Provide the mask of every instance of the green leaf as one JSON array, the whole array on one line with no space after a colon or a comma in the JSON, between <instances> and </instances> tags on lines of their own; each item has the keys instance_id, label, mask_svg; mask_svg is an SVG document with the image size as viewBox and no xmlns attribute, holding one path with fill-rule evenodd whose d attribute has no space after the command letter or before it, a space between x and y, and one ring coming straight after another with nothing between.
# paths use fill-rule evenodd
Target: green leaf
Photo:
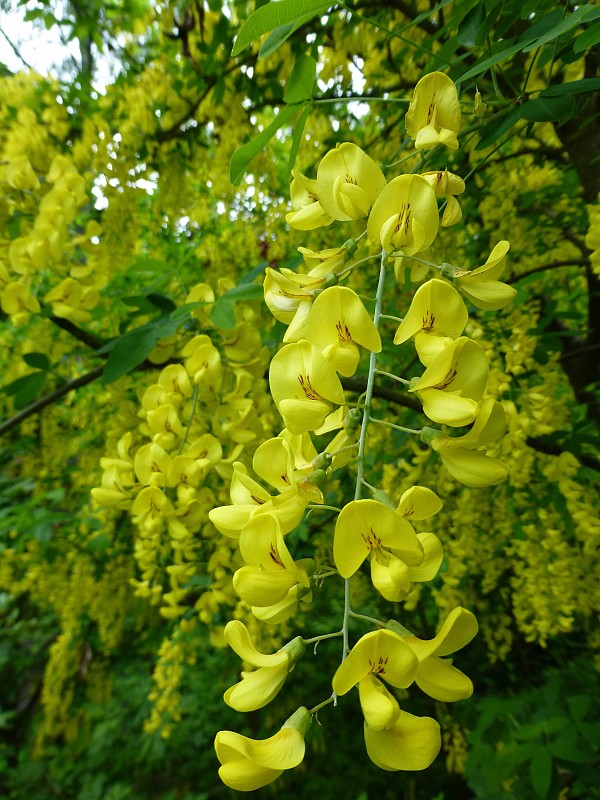
<instances>
[{"instance_id":1,"label":"green leaf","mask_svg":"<svg viewBox=\"0 0 600 800\"><path fill-rule=\"evenodd\" d=\"M501 117L491 121L482 128L480 132L480 140L474 150L482 150L493 145L508 131L513 127L520 118L521 114L521 107L510 110Z\"/></svg>"},{"instance_id":2,"label":"green leaf","mask_svg":"<svg viewBox=\"0 0 600 800\"><path fill-rule=\"evenodd\" d=\"M576 27L580 25L584 18L595 17L589 13L597 10L592 6L587 4L577 8L574 12L563 19L543 35L527 45L522 50L526 53L556 39Z\"/></svg>"},{"instance_id":3,"label":"green leaf","mask_svg":"<svg viewBox=\"0 0 600 800\"><path fill-rule=\"evenodd\" d=\"M551 86L541 92L539 97L555 97L580 93L592 92L600 89L600 78L586 78L578 80L559 84Z\"/></svg>"},{"instance_id":4,"label":"green leaf","mask_svg":"<svg viewBox=\"0 0 600 800\"><path fill-rule=\"evenodd\" d=\"M484 2L477 2L473 8L469 10L459 25L457 33L457 39L462 45L471 47L475 45L476 34L485 21L486 17L486 8Z\"/></svg>"},{"instance_id":5,"label":"green leaf","mask_svg":"<svg viewBox=\"0 0 600 800\"><path fill-rule=\"evenodd\" d=\"M290 75L284 94L284 102L288 104L300 103L311 98L316 79L317 62L310 56L303 54L298 57L293 66Z\"/></svg>"},{"instance_id":6,"label":"green leaf","mask_svg":"<svg viewBox=\"0 0 600 800\"><path fill-rule=\"evenodd\" d=\"M263 273L269 265L269 261L262 261L241 279L239 285L244 285L248 284L253 283L256 278Z\"/></svg>"},{"instance_id":7,"label":"green leaf","mask_svg":"<svg viewBox=\"0 0 600 800\"><path fill-rule=\"evenodd\" d=\"M236 56L246 48L250 43L264 34L274 30L289 23L296 23L300 18L309 19L330 7L332 3L321 0L279 0L275 2L270 2L254 11L243 24L235 41L231 55Z\"/></svg>"},{"instance_id":8,"label":"green leaf","mask_svg":"<svg viewBox=\"0 0 600 800\"><path fill-rule=\"evenodd\" d=\"M14 405L17 410L23 409L32 402L33 402L41 390L47 378L47 372L43 371L39 371L19 378L3 387L0 391L13 396Z\"/></svg>"},{"instance_id":9,"label":"green leaf","mask_svg":"<svg viewBox=\"0 0 600 800\"><path fill-rule=\"evenodd\" d=\"M557 97L540 97L536 99L525 102L521 108L521 117L527 121L538 122L551 122L568 117L574 112L575 102L572 96L566 95Z\"/></svg>"},{"instance_id":10,"label":"green leaf","mask_svg":"<svg viewBox=\"0 0 600 800\"><path fill-rule=\"evenodd\" d=\"M463 82L484 72L492 66L507 58L523 49L523 43L519 42L508 47L485 59L474 66L461 76L454 82Z\"/></svg>"},{"instance_id":11,"label":"green leaf","mask_svg":"<svg viewBox=\"0 0 600 800\"><path fill-rule=\"evenodd\" d=\"M217 299L210 315L210 319L213 324L220 329L229 329L235 326L235 318L234 303L240 301L255 300L263 297L263 289L260 285L249 283L242 283Z\"/></svg>"},{"instance_id":12,"label":"green leaf","mask_svg":"<svg viewBox=\"0 0 600 800\"><path fill-rule=\"evenodd\" d=\"M570 734L568 737L562 738L548 745L548 750L555 758L572 763L585 763L590 758L591 752L587 747L583 747L581 742L579 741Z\"/></svg>"},{"instance_id":13,"label":"green leaf","mask_svg":"<svg viewBox=\"0 0 600 800\"><path fill-rule=\"evenodd\" d=\"M268 126L249 142L239 148L233 153L230 164L230 181L235 187L241 180L249 163L260 151L282 126L289 122L297 112L299 106L290 106L283 107L275 118Z\"/></svg>"},{"instance_id":14,"label":"green leaf","mask_svg":"<svg viewBox=\"0 0 600 800\"><path fill-rule=\"evenodd\" d=\"M573 48L575 53L580 53L592 47L600 41L600 22L596 22L587 30L578 37L575 42Z\"/></svg>"},{"instance_id":15,"label":"green leaf","mask_svg":"<svg viewBox=\"0 0 600 800\"><path fill-rule=\"evenodd\" d=\"M571 697L567 697L567 701L573 718L578 722L582 721L591 705L591 698L587 695L578 695Z\"/></svg>"},{"instance_id":16,"label":"green leaf","mask_svg":"<svg viewBox=\"0 0 600 800\"><path fill-rule=\"evenodd\" d=\"M305 126L311 111L310 105L307 105L300 116L294 127L294 131L292 141L288 163L288 173L290 176L294 167L301 143L304 132Z\"/></svg>"},{"instance_id":17,"label":"green leaf","mask_svg":"<svg viewBox=\"0 0 600 800\"><path fill-rule=\"evenodd\" d=\"M211 312L210 317L211 322L219 329L232 329L235 325L235 313L233 303L224 295L217 300Z\"/></svg>"},{"instance_id":18,"label":"green leaf","mask_svg":"<svg viewBox=\"0 0 600 800\"><path fill-rule=\"evenodd\" d=\"M145 326L125 334L119 339L111 351L104 368L102 382L106 385L114 382L134 369L145 360L157 344L159 337L155 326Z\"/></svg>"},{"instance_id":19,"label":"green leaf","mask_svg":"<svg viewBox=\"0 0 600 800\"><path fill-rule=\"evenodd\" d=\"M224 294L219 299L226 299L235 302L247 300L255 300L261 298L263 295L263 287L257 284L246 283L242 283Z\"/></svg>"},{"instance_id":20,"label":"green leaf","mask_svg":"<svg viewBox=\"0 0 600 800\"><path fill-rule=\"evenodd\" d=\"M51 369L51 363L49 358L46 354L37 352L24 354L23 359L27 365L37 370L48 371Z\"/></svg>"},{"instance_id":21,"label":"green leaf","mask_svg":"<svg viewBox=\"0 0 600 800\"><path fill-rule=\"evenodd\" d=\"M530 775L533 788L540 800L545 800L548 794L550 788L552 776L552 759L548 751L544 748L540 747L535 753L530 763Z\"/></svg>"},{"instance_id":22,"label":"green leaf","mask_svg":"<svg viewBox=\"0 0 600 800\"><path fill-rule=\"evenodd\" d=\"M311 12L309 15L302 17L294 22L290 22L275 29L269 34L260 47L258 55L259 59L265 58L274 52L302 25L307 21L312 18L313 14Z\"/></svg>"}]
</instances>

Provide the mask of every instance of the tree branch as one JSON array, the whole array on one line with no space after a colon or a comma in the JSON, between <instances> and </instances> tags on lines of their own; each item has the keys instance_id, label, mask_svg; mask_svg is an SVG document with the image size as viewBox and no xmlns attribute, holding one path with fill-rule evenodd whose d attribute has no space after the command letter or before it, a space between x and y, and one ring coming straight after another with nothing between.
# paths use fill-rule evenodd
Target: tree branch
<instances>
[{"instance_id":1,"label":"tree branch","mask_svg":"<svg viewBox=\"0 0 600 800\"><path fill-rule=\"evenodd\" d=\"M65 395L92 382L102 375L105 366L102 365L79 377L64 384L49 394L31 404L17 414L0 424L0 435L1 435L17 427L26 419L31 416L38 413Z\"/></svg>"}]
</instances>

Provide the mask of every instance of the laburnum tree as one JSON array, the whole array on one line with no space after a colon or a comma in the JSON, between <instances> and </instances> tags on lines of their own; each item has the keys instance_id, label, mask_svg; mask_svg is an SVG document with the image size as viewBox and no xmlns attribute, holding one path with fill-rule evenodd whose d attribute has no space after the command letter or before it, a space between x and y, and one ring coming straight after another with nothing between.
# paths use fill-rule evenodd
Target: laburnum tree
<instances>
[{"instance_id":1,"label":"laburnum tree","mask_svg":"<svg viewBox=\"0 0 600 800\"><path fill-rule=\"evenodd\" d=\"M201 800L263 790L259 796L374 798L594 798L598 794L600 628L600 516L597 489L600 404L600 11L595 4L541 0L464 0L326 3L321 0L276 0L272 2L32 2L1 5L22 14L25 39L52 30L65 45L65 61L46 76L29 67L20 38L1 32L15 66L0 65L0 275L3 469L0 478L0 728L0 790L7 799Z\"/></svg>"}]
</instances>

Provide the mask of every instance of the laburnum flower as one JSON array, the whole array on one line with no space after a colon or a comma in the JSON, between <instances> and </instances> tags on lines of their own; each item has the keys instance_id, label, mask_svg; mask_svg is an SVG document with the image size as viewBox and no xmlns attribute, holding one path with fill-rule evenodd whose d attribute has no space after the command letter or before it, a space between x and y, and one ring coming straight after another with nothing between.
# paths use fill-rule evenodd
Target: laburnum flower
<instances>
[{"instance_id":1,"label":"laburnum flower","mask_svg":"<svg viewBox=\"0 0 600 800\"><path fill-rule=\"evenodd\" d=\"M356 371L360 358L359 344L373 352L381 352L381 339L371 317L354 291L346 287L333 286L323 291L315 300L308 316L306 338L320 350L322 354L341 375L350 376Z\"/></svg>"},{"instance_id":2,"label":"laburnum flower","mask_svg":"<svg viewBox=\"0 0 600 800\"><path fill-rule=\"evenodd\" d=\"M386 252L406 256L413 255L429 247L437 235L439 224L439 215L435 193L427 181L419 175L408 174L394 178L381 192L377 198L370 213L367 225L368 236L371 241L381 245Z\"/></svg>"},{"instance_id":3,"label":"laburnum flower","mask_svg":"<svg viewBox=\"0 0 600 800\"><path fill-rule=\"evenodd\" d=\"M437 700L444 702L452 702L470 697L473 691L472 681L452 664L454 660L443 658L463 648L474 638L478 631L478 624L474 615L469 611L461 607L456 607L448 616L435 637L430 640L422 640L412 636L405 637L404 641L417 656L418 662L415 683L427 694Z\"/></svg>"},{"instance_id":4,"label":"laburnum flower","mask_svg":"<svg viewBox=\"0 0 600 800\"><path fill-rule=\"evenodd\" d=\"M436 278L428 281L417 289L410 306L394 337L394 344L402 344L413 336L418 356L422 363L426 366L453 341L461 335L468 320L468 313L465 305L457 290L447 282Z\"/></svg>"},{"instance_id":5,"label":"laburnum flower","mask_svg":"<svg viewBox=\"0 0 600 800\"><path fill-rule=\"evenodd\" d=\"M297 766L302 762L305 752L304 738L310 726L311 718L306 707L300 707L284 724L279 732L265 740L254 740L231 731L220 731L215 738L215 751L220 762L219 777L229 787L238 791L253 791L271 783L279 777L283 771Z\"/></svg>"},{"instance_id":6,"label":"laburnum flower","mask_svg":"<svg viewBox=\"0 0 600 800\"><path fill-rule=\"evenodd\" d=\"M461 110L456 87L452 80L442 72L433 72L421 78L415 87L413 96L405 117L407 135L414 139L416 149L429 149L441 143L453 151L459 148L457 135L460 129Z\"/></svg>"},{"instance_id":7,"label":"laburnum flower","mask_svg":"<svg viewBox=\"0 0 600 800\"><path fill-rule=\"evenodd\" d=\"M465 190L465 181L457 175L445 169L421 174L424 179L428 181L438 197L446 200L446 206L443 213L441 223L442 227L449 227L459 222L462 217L462 211L460 205L456 199L456 195L462 194Z\"/></svg>"},{"instance_id":8,"label":"laburnum flower","mask_svg":"<svg viewBox=\"0 0 600 800\"><path fill-rule=\"evenodd\" d=\"M231 505L216 507L209 512L209 519L222 534L231 538L239 538L241 530L255 513L274 513L278 518L281 529L285 533L291 531L302 519L308 500L292 487L290 491L285 491L277 496L273 496L259 483L249 475L246 467L240 462L234 462L230 490Z\"/></svg>"},{"instance_id":9,"label":"laburnum flower","mask_svg":"<svg viewBox=\"0 0 600 800\"><path fill-rule=\"evenodd\" d=\"M340 273L348 260L356 251L357 245L355 240L351 239L344 243L341 247L333 248L327 248L322 250L316 251L303 247L298 247L298 250L303 257L305 263L309 270L309 275L314 278L323 278L331 273Z\"/></svg>"},{"instance_id":10,"label":"laburnum flower","mask_svg":"<svg viewBox=\"0 0 600 800\"><path fill-rule=\"evenodd\" d=\"M289 326L286 337L296 340L302 338L306 330L306 320L315 296L315 291L322 286L323 278L309 275L302 275L284 268L280 272L267 267L263 286L265 302L274 317L279 321Z\"/></svg>"},{"instance_id":11,"label":"laburnum flower","mask_svg":"<svg viewBox=\"0 0 600 800\"><path fill-rule=\"evenodd\" d=\"M302 559L296 562L287 549L278 519L270 513L254 514L241 532L239 543L241 555L246 565L236 571L233 577L234 589L241 598L251 606L262 607L272 607L287 598L290 588L301 585L308 593L310 589L310 576L314 567L313 559ZM290 611L290 615L295 611L295 605Z\"/></svg>"},{"instance_id":12,"label":"laburnum flower","mask_svg":"<svg viewBox=\"0 0 600 800\"><path fill-rule=\"evenodd\" d=\"M16 328L27 324L31 313L37 313L42 309L37 299L25 284L20 282L10 282L3 288L0 300L0 306L5 313L10 316L11 322Z\"/></svg>"},{"instance_id":13,"label":"laburnum flower","mask_svg":"<svg viewBox=\"0 0 600 800\"><path fill-rule=\"evenodd\" d=\"M305 339L298 342L285 345L274 357L270 365L269 380L272 397L289 431L294 434L300 434L306 431L325 432L341 425L334 413L345 401L343 389L334 368L324 357L316 347Z\"/></svg>"},{"instance_id":14,"label":"laburnum flower","mask_svg":"<svg viewBox=\"0 0 600 800\"><path fill-rule=\"evenodd\" d=\"M248 664L258 669L242 673L242 680L226 691L224 695L225 702L237 711L248 712L264 707L277 695L289 674L304 651L304 644L301 636L296 637L273 654L264 654L255 647L249 632L244 624L238 620L232 620L225 625L224 634L225 639L238 656Z\"/></svg>"},{"instance_id":15,"label":"laburnum flower","mask_svg":"<svg viewBox=\"0 0 600 800\"><path fill-rule=\"evenodd\" d=\"M325 211L320 201L316 180L308 178L297 170L292 170L293 179L290 188L293 211L286 214L286 221L293 229L307 231L331 224L333 217Z\"/></svg>"},{"instance_id":16,"label":"laburnum flower","mask_svg":"<svg viewBox=\"0 0 600 800\"><path fill-rule=\"evenodd\" d=\"M401 710L395 697L390 693L380 679L397 688L405 688L413 682L418 664L410 656L402 636L388 630L382 630L363 635L333 676L332 686L337 695L345 695L354 685L358 687L361 706L365 719L364 735L368 755L378 767L388 770L420 770L430 765L439 752L441 741L439 725L434 719L416 717Z\"/></svg>"},{"instance_id":17,"label":"laburnum flower","mask_svg":"<svg viewBox=\"0 0 600 800\"><path fill-rule=\"evenodd\" d=\"M421 377L410 382L409 391L416 393L423 404L423 412L433 421L455 427L461 427L474 421L479 411L479 405L487 384L489 367L483 348L475 342L465 337L461 337L449 345L433 359Z\"/></svg>"},{"instance_id":18,"label":"laburnum flower","mask_svg":"<svg viewBox=\"0 0 600 800\"><path fill-rule=\"evenodd\" d=\"M361 148L352 143L337 144L335 149L328 152L320 162L317 172L317 193L323 209L334 219L344 221L359 219L368 216L376 199L387 183L380 168Z\"/></svg>"},{"instance_id":19,"label":"laburnum flower","mask_svg":"<svg viewBox=\"0 0 600 800\"><path fill-rule=\"evenodd\" d=\"M371 579L376 589L388 600L396 602L405 597L412 590L411 567L417 567L424 562L424 549L410 523L393 509L374 500L353 500L343 508L338 517L335 529L333 551L335 565L342 578L349 578L356 572L367 557L371 556Z\"/></svg>"},{"instance_id":20,"label":"laburnum flower","mask_svg":"<svg viewBox=\"0 0 600 800\"><path fill-rule=\"evenodd\" d=\"M457 269L453 270L453 279L463 293L472 304L483 310L496 310L504 307L512 301L516 294L516 289L498 280L505 268L510 245L508 241L502 239L493 249L485 264L471 271Z\"/></svg>"},{"instance_id":21,"label":"laburnum flower","mask_svg":"<svg viewBox=\"0 0 600 800\"><path fill-rule=\"evenodd\" d=\"M471 488L479 488L500 483L507 477L508 466L500 460L486 455L484 448L502 437L506 426L506 417L502 405L492 398L487 398L482 402L478 416L470 431L460 437L451 437L432 429L424 428L421 438L437 452L446 468L455 479Z\"/></svg>"}]
</instances>

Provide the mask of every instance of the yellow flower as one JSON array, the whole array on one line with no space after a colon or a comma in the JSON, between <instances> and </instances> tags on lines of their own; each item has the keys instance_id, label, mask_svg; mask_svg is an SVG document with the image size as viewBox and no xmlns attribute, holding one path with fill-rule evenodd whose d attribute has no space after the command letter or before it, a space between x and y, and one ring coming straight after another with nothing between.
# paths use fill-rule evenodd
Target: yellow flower
<instances>
[{"instance_id":1,"label":"yellow flower","mask_svg":"<svg viewBox=\"0 0 600 800\"><path fill-rule=\"evenodd\" d=\"M401 710L395 722L391 727L380 730L373 729L366 722L364 731L367 753L375 765L382 769L390 771L415 771L425 769L434 761L441 747L440 725L433 718L416 716Z\"/></svg>"},{"instance_id":2,"label":"yellow flower","mask_svg":"<svg viewBox=\"0 0 600 800\"><path fill-rule=\"evenodd\" d=\"M433 278L418 288L407 312L394 337L394 344L400 344L413 337L420 360L426 366L454 340L460 336L468 320L468 313L466 307L459 294L448 282Z\"/></svg>"},{"instance_id":3,"label":"yellow flower","mask_svg":"<svg viewBox=\"0 0 600 800\"><path fill-rule=\"evenodd\" d=\"M410 567L422 565L424 558L423 547L410 523L393 509L374 500L359 500L348 503L339 514L335 527L333 554L336 567L343 578L349 578L355 573L367 557L371 555L371 577L375 588L387 599L396 602L406 596L412 589Z\"/></svg>"},{"instance_id":4,"label":"yellow flower","mask_svg":"<svg viewBox=\"0 0 600 800\"><path fill-rule=\"evenodd\" d=\"M443 73L433 72L423 77L417 84L405 118L407 134L414 140L416 149L429 149L441 143L453 151L459 148L457 135L460 129L461 110L456 87L452 80Z\"/></svg>"},{"instance_id":5,"label":"yellow flower","mask_svg":"<svg viewBox=\"0 0 600 800\"><path fill-rule=\"evenodd\" d=\"M465 185L464 180L457 175L445 169L432 172L421 173L422 177L427 180L436 193L436 196L446 200L446 206L443 214L441 223L442 227L449 227L459 222L462 217L462 211L458 202L455 196L461 194L465 191Z\"/></svg>"},{"instance_id":6,"label":"yellow flower","mask_svg":"<svg viewBox=\"0 0 600 800\"><path fill-rule=\"evenodd\" d=\"M340 428L332 413L336 410L335 406L343 406L345 399L341 384L333 367L309 341L302 340L297 343L285 345L274 357L270 366L269 379L272 396L288 430L295 435L308 431L325 432L332 429L328 423Z\"/></svg>"},{"instance_id":7,"label":"yellow flower","mask_svg":"<svg viewBox=\"0 0 600 800\"><path fill-rule=\"evenodd\" d=\"M355 292L346 287L333 286L323 291L314 302L307 319L307 329L306 338L320 350L322 354L341 375L350 376L356 371L360 358L359 344L373 352L380 352L381 348L380 336L370 316Z\"/></svg>"},{"instance_id":8,"label":"yellow flower","mask_svg":"<svg viewBox=\"0 0 600 800\"><path fill-rule=\"evenodd\" d=\"M390 630L378 630L366 634L360 639L337 669L332 680L332 687L337 696L342 696L369 675L377 676L396 688L407 688L414 680L419 662L413 651L405 642L403 637Z\"/></svg>"},{"instance_id":9,"label":"yellow flower","mask_svg":"<svg viewBox=\"0 0 600 800\"><path fill-rule=\"evenodd\" d=\"M452 659L441 658L457 651L469 643L477 633L478 625L475 617L470 611L458 606L448 616L437 635L432 640L422 640L410 635L404 639L419 660L415 681L419 688L433 698L443 702L452 702L470 697L473 691L472 681L452 664Z\"/></svg>"},{"instance_id":10,"label":"yellow flower","mask_svg":"<svg viewBox=\"0 0 600 800\"><path fill-rule=\"evenodd\" d=\"M471 271L453 269L453 279L469 301L478 308L485 310L496 310L504 307L511 302L517 293L514 288L498 280L505 268L510 245L508 241L504 240L496 244L484 265Z\"/></svg>"},{"instance_id":11,"label":"yellow flower","mask_svg":"<svg viewBox=\"0 0 600 800\"><path fill-rule=\"evenodd\" d=\"M439 224L439 215L435 193L427 181L419 175L402 175L392 180L383 190L375 202L369 216L367 227L369 237L372 242L380 244L387 253L398 253L402 255L412 255L429 247L437 235Z\"/></svg>"},{"instance_id":12,"label":"yellow flower","mask_svg":"<svg viewBox=\"0 0 600 800\"><path fill-rule=\"evenodd\" d=\"M304 262L309 269L309 275L314 278L323 278L331 273L337 273L341 272L348 259L353 255L357 248L355 240L349 240L340 247L336 248L327 248L322 250L316 251L303 247L298 247L298 251L303 255Z\"/></svg>"},{"instance_id":13,"label":"yellow flower","mask_svg":"<svg viewBox=\"0 0 600 800\"><path fill-rule=\"evenodd\" d=\"M304 644L302 638L298 636L272 655L266 655L257 650L245 625L240 620L232 620L225 626L224 635L227 642L241 659L258 669L248 672L242 672L242 680L226 691L224 695L225 702L237 711L248 712L264 707L276 696L282 687L287 676L304 650Z\"/></svg>"},{"instance_id":14,"label":"yellow flower","mask_svg":"<svg viewBox=\"0 0 600 800\"><path fill-rule=\"evenodd\" d=\"M271 513L275 514L284 533L291 531L301 520L308 501L295 490L284 492L278 496L272 496L256 481L248 475L247 468L240 462L234 462L230 491L232 505L216 507L209 512L209 519L222 534L231 538L239 538L241 531L255 513Z\"/></svg>"},{"instance_id":15,"label":"yellow flower","mask_svg":"<svg viewBox=\"0 0 600 800\"><path fill-rule=\"evenodd\" d=\"M376 199L387 183L383 173L373 160L359 147L352 143L343 143L327 153L320 163L317 172L317 191L322 207L334 219L344 221L363 218L368 215Z\"/></svg>"},{"instance_id":16,"label":"yellow flower","mask_svg":"<svg viewBox=\"0 0 600 800\"><path fill-rule=\"evenodd\" d=\"M506 424L505 412L501 404L491 398L486 398L482 403L477 419L469 432L460 437L450 437L432 429L424 429L421 438L430 445L439 455L445 467L455 479L472 488L479 488L499 483L505 479L509 469L502 461L488 456L477 448L483 448L501 438L504 433Z\"/></svg>"},{"instance_id":17,"label":"yellow flower","mask_svg":"<svg viewBox=\"0 0 600 800\"><path fill-rule=\"evenodd\" d=\"M293 178L290 188L293 211L286 214L286 221L292 228L305 231L315 229L332 223L333 219L324 209L319 200L317 181L313 179L309 179L297 170L292 170Z\"/></svg>"},{"instance_id":18,"label":"yellow flower","mask_svg":"<svg viewBox=\"0 0 600 800\"><path fill-rule=\"evenodd\" d=\"M433 359L421 377L412 381L408 391L415 392L423 404L423 412L433 421L455 427L464 426L474 421L479 410L479 404L486 386L488 377L488 364L482 346L465 337L461 337L447 347Z\"/></svg>"},{"instance_id":19,"label":"yellow flower","mask_svg":"<svg viewBox=\"0 0 600 800\"><path fill-rule=\"evenodd\" d=\"M279 321L290 326L285 336L293 339L303 338L306 326L306 319L317 289L322 286L323 278L299 274L284 268L279 272L267 267L263 286L265 302L274 317Z\"/></svg>"},{"instance_id":20,"label":"yellow flower","mask_svg":"<svg viewBox=\"0 0 600 800\"><path fill-rule=\"evenodd\" d=\"M279 777L283 771L298 766L304 758L305 748L304 738L310 726L311 719L308 710L302 706L288 719L277 734L265 740L254 740L231 731L220 731L215 738L215 750L221 765L219 775L224 784L237 791L253 791L271 783Z\"/></svg>"},{"instance_id":21,"label":"yellow flower","mask_svg":"<svg viewBox=\"0 0 600 800\"><path fill-rule=\"evenodd\" d=\"M414 486L403 492L397 509L397 513L406 518L417 520L423 520L435 515L440 511L443 505L438 496L430 488L419 486Z\"/></svg>"},{"instance_id":22,"label":"yellow flower","mask_svg":"<svg viewBox=\"0 0 600 800\"><path fill-rule=\"evenodd\" d=\"M237 570L233 577L234 589L241 598L251 606L264 607L272 606L284 600L293 586L300 585L307 589L311 586L309 575L314 567L313 559L302 559L295 563L286 546L277 517L270 513L264 512L253 516L241 532L239 543L241 556L247 565Z\"/></svg>"}]
</instances>

